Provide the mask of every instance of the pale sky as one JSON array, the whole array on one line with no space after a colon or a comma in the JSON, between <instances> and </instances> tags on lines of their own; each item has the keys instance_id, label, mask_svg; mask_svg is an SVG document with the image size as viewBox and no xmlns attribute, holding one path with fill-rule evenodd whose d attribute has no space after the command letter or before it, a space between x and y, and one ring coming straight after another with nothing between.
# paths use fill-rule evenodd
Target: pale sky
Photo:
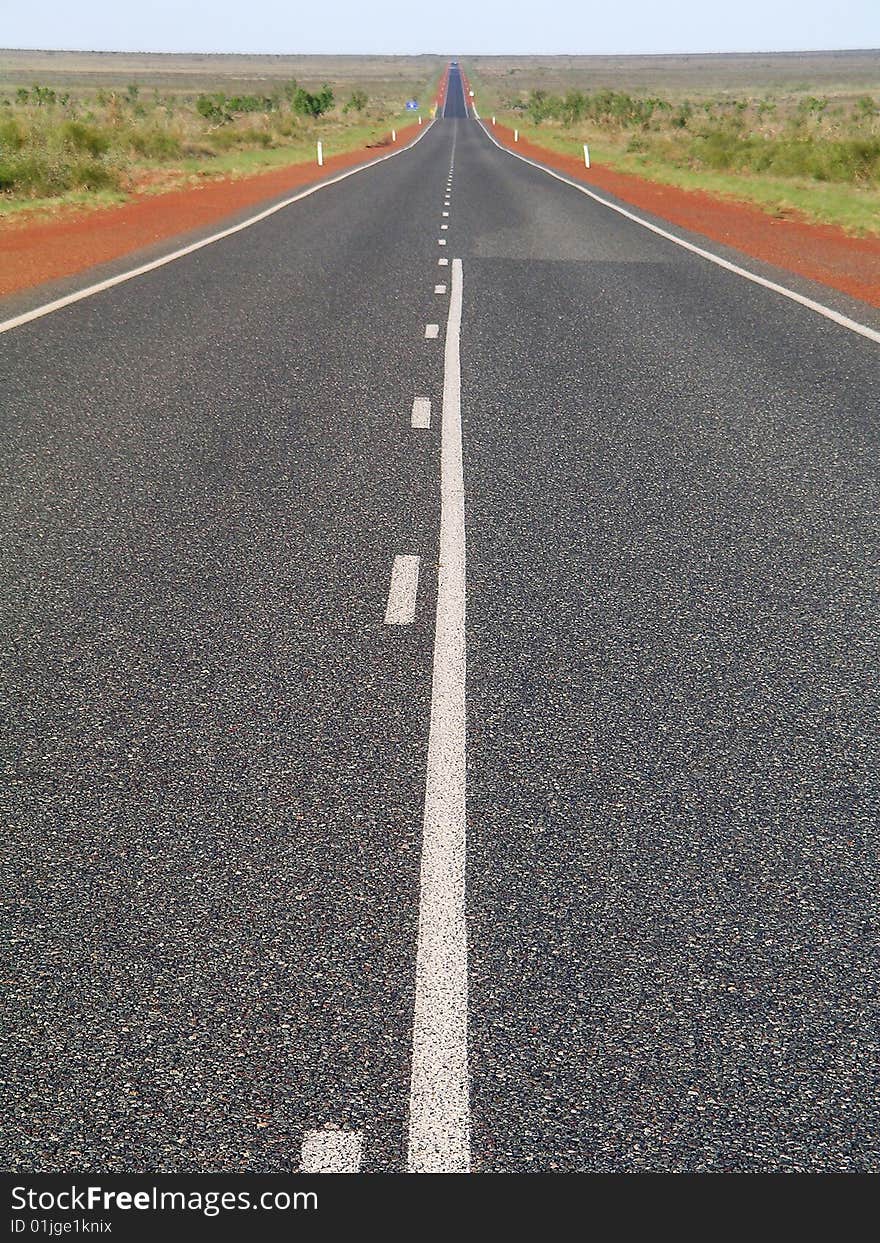
<instances>
[{"instance_id":1,"label":"pale sky","mask_svg":"<svg viewBox=\"0 0 880 1243\"><path fill-rule=\"evenodd\" d=\"M161 0L131 4L124 0L0 0L0 47L89 50L303 53L587 54L880 48L880 0L739 0L721 4L708 0L626 0L591 4L582 0L545 0L522 5L513 0L444 0L434 4L421 0L327 0L323 3L282 0Z\"/></svg>"}]
</instances>

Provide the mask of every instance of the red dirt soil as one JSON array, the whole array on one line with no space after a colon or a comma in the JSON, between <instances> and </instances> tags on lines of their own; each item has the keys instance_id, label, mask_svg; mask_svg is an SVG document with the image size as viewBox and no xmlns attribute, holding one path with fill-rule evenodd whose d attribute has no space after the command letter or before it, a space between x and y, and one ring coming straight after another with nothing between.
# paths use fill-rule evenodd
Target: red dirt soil
<instances>
[{"instance_id":1,"label":"red dirt soil","mask_svg":"<svg viewBox=\"0 0 880 1243\"><path fill-rule=\"evenodd\" d=\"M606 190L626 203L751 256L826 285L880 308L880 238L850 236L837 227L811 223L799 218L775 218L749 204L726 200L704 192L685 190L648 181L637 176L594 165L588 171L577 157L555 153L523 139L514 145L512 128L486 123L499 142L513 150L599 190Z\"/></svg>"},{"instance_id":2,"label":"red dirt soil","mask_svg":"<svg viewBox=\"0 0 880 1243\"><path fill-rule=\"evenodd\" d=\"M405 145L420 131L417 123L398 130L395 144L389 138L380 150L364 148L326 158L322 170L315 163L297 164L242 179L227 178L207 181L204 185L157 194L135 196L131 201L109 208L65 211L60 217L38 221L23 219L2 222L0 226L0 297L77 273L186 232L217 223L246 208L303 188L335 173L369 162Z\"/></svg>"}]
</instances>

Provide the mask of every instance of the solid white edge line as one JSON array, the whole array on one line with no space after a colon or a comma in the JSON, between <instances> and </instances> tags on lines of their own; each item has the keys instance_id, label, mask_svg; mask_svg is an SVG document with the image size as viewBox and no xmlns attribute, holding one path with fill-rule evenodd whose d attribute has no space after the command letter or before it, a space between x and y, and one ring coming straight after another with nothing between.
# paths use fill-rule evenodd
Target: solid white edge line
<instances>
[{"instance_id":1,"label":"solid white edge line","mask_svg":"<svg viewBox=\"0 0 880 1243\"><path fill-rule=\"evenodd\" d=\"M462 307L462 260L454 259L445 348L441 451L439 566L421 865L408 1140L408 1170L413 1173L467 1173L470 1168L470 1121L467 1036L468 1018L467 939L465 904L466 872L465 631L466 560L461 409L460 342Z\"/></svg>"},{"instance_id":2,"label":"solid white edge line","mask_svg":"<svg viewBox=\"0 0 880 1243\"><path fill-rule=\"evenodd\" d=\"M330 1173L359 1173L362 1160L363 1141L361 1132L334 1130L317 1130L306 1132L301 1149L300 1172L309 1174Z\"/></svg>"},{"instance_id":3,"label":"solid white edge line","mask_svg":"<svg viewBox=\"0 0 880 1243\"><path fill-rule=\"evenodd\" d=\"M431 405L430 399L422 397L415 397L413 401L411 416L411 427L419 429L426 429L430 428Z\"/></svg>"},{"instance_id":4,"label":"solid white edge line","mask_svg":"<svg viewBox=\"0 0 880 1243\"><path fill-rule=\"evenodd\" d=\"M609 209L683 248L739 276L789 299L855 333L880 344L880 332L856 321L808 297L748 270L694 244L687 241L597 194L584 185L574 181L506 147L491 134L483 121L479 119L479 123L489 139L501 150L512 157L520 160L582 193Z\"/></svg>"},{"instance_id":5,"label":"solid white edge line","mask_svg":"<svg viewBox=\"0 0 880 1243\"><path fill-rule=\"evenodd\" d=\"M410 625L415 619L420 560L419 556L409 555L396 555L393 562L388 596L384 621L386 625Z\"/></svg>"},{"instance_id":6,"label":"solid white edge line","mask_svg":"<svg viewBox=\"0 0 880 1243\"><path fill-rule=\"evenodd\" d=\"M142 275L148 273L246 229L289 206L347 178L372 168L413 148L425 135L435 122L431 121L408 145L323 181L262 211L235 225L139 266L13 317L0 322L0 333L6 332Z\"/></svg>"}]
</instances>

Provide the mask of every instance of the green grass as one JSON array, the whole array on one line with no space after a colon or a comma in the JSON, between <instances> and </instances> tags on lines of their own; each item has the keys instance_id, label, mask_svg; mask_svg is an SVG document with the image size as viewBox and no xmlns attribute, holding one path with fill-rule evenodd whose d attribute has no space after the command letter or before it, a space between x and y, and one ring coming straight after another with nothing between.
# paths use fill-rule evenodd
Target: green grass
<instances>
[{"instance_id":1,"label":"green grass","mask_svg":"<svg viewBox=\"0 0 880 1243\"><path fill-rule=\"evenodd\" d=\"M63 193L42 197L17 197L5 196L0 199L0 219L20 219L35 216L53 215L60 210L88 209L106 207L126 202L130 196L121 190L71 190Z\"/></svg>"},{"instance_id":2,"label":"green grass","mask_svg":"<svg viewBox=\"0 0 880 1243\"><path fill-rule=\"evenodd\" d=\"M436 84L433 73L428 81L396 80L373 87L380 93L370 94L351 77L311 92L289 79L268 79L257 90L242 94L235 77L217 80L201 79L206 91L165 95L143 83L129 83L124 90L85 85L69 90L49 84L22 86L0 97L0 215L117 201L133 192L157 192L206 177L239 176L315 160L316 142L322 140L326 158L375 143L395 128L402 129L416 118L404 110L404 101L413 94L422 101L425 120ZM323 112L318 116L309 114L319 101ZM349 70L365 68L358 58Z\"/></svg>"},{"instance_id":3,"label":"green grass","mask_svg":"<svg viewBox=\"0 0 880 1243\"><path fill-rule=\"evenodd\" d=\"M330 121L305 138L281 146L232 149L215 156L185 156L170 163L155 160L138 163L138 174L162 174L157 182L146 181L139 188L139 193L156 194L212 178L227 177L238 178L316 161L316 143L319 135L323 141L325 159L359 149L388 135L392 128L401 129L413 122L412 113L403 112L379 123L335 125ZM70 189L51 194L0 195L0 218L21 218L29 214L41 216L55 214L61 209L76 209L105 207L125 202L131 197L125 189L104 187L99 189Z\"/></svg>"}]
</instances>

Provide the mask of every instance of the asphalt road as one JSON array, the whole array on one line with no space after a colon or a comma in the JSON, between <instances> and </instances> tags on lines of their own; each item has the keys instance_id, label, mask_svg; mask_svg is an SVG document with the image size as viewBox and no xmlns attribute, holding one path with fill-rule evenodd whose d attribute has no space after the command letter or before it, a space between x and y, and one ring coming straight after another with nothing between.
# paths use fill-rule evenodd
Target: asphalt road
<instances>
[{"instance_id":1,"label":"asphalt road","mask_svg":"<svg viewBox=\"0 0 880 1243\"><path fill-rule=\"evenodd\" d=\"M497 149L466 110L455 68L444 113L411 150L324 190L219 243L0 336L2 547L5 899L13 947L7 992L5 1168L29 1171L293 1171L310 1133L356 1138L365 1172L422 1168L409 1131L417 1062L427 1077L419 1117L437 1132L436 1165L477 1171L880 1170L878 995L878 345L674 245ZM394 557L419 557L414 617L386 623ZM466 653L466 793L454 785L460 655ZM466 539L466 613L455 614L465 543L457 525L456 445L461 445ZM468 1041L463 1118L450 1105L464 1032L454 1027L462 1000ZM466 979L436 968L467 920ZM871 312L811 286L809 294L865 323ZM430 428L410 426L414 397L431 401ZM455 837L457 796L466 810L467 856ZM421 844L436 804L437 852ZM431 1033L432 998L449 1012Z\"/></svg>"}]
</instances>

